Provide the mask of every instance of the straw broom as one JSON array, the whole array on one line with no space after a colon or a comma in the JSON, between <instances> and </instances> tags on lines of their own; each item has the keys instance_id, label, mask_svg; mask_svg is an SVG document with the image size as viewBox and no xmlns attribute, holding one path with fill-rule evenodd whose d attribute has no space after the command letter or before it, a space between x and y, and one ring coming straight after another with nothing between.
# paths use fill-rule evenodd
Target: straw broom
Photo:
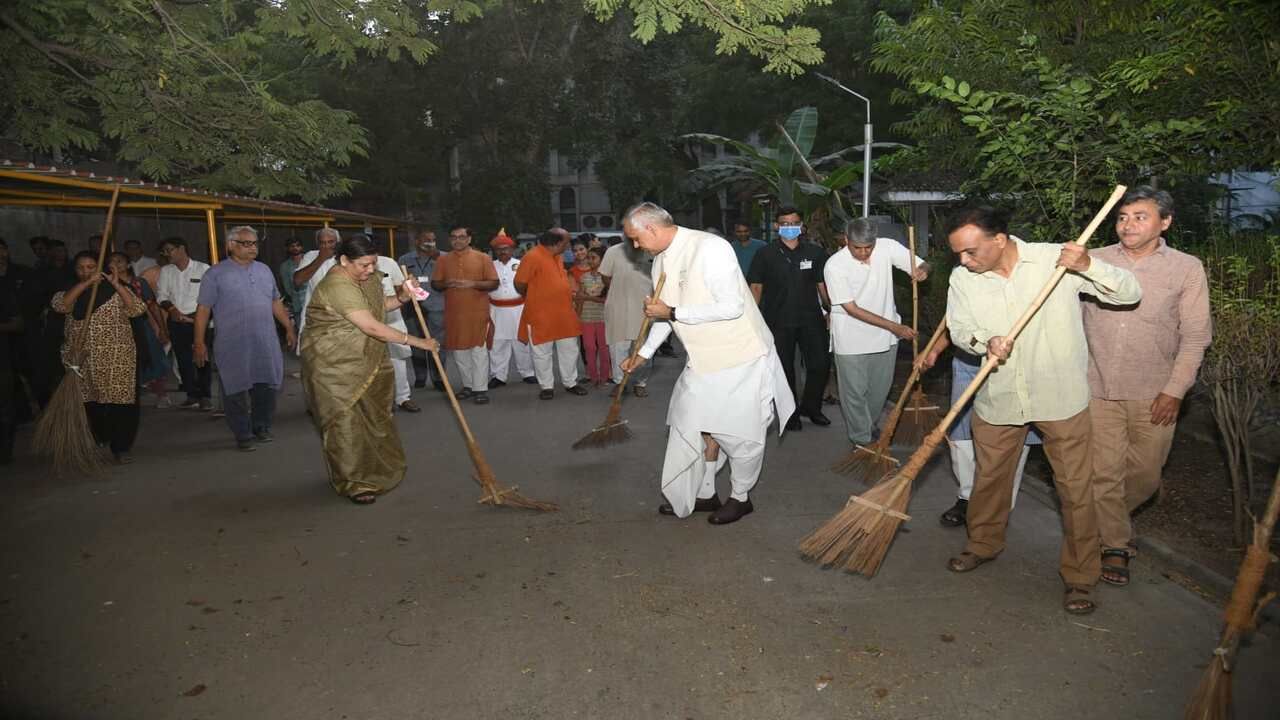
<instances>
[{"instance_id":1,"label":"straw broom","mask_svg":"<svg viewBox=\"0 0 1280 720\"><path fill-rule=\"evenodd\" d=\"M620 419L622 398L632 373L627 371L619 384L604 422L572 445L572 449L601 448L625 442L632 438L632 434L627 425L627 421ZM639 350L647 336L653 319L646 316L643 320L637 337L634 341L630 356L632 360L638 357ZM659 297L665 283L666 276L664 271L660 275L654 290L653 297Z\"/></svg>"},{"instance_id":2,"label":"straw broom","mask_svg":"<svg viewBox=\"0 0 1280 720\"><path fill-rule=\"evenodd\" d=\"M941 421L928 435L906 464L895 474L886 478L861 496L851 496L842 510L800 542L802 556L826 566L838 565L849 571L872 577L880 566L901 523L911 518L904 513L909 502L912 482L944 439L948 428L1001 360L989 354L978 373ZM1065 267L1059 267L1005 336L1010 343L1015 340L1056 287L1067 271ZM1106 203L1075 242L1083 247L1127 189L1118 185Z\"/></svg>"},{"instance_id":3,"label":"straw broom","mask_svg":"<svg viewBox=\"0 0 1280 720\"><path fill-rule=\"evenodd\" d=\"M927 398L921 384L916 386L906 410L902 427L903 432L902 441L909 444L919 443L924 438L926 429L936 425L941 416L939 405ZM911 286L912 294L912 330L918 332L919 309L918 283L914 276L916 265L916 247L914 227L909 225L908 230L909 251L912 270ZM912 338L913 366L919 358L918 336ZM925 351L927 354L931 348L927 347Z\"/></svg>"},{"instance_id":4,"label":"straw broom","mask_svg":"<svg viewBox=\"0 0 1280 720\"><path fill-rule=\"evenodd\" d=\"M482 495L476 502L483 504L502 505L542 511L559 511L559 506L555 503L532 500L517 492L518 486L505 488L500 485L482 452L465 418L452 388L445 368L437 351L431 351L431 356L444 385L446 393L463 434L471 460L476 472L473 478L482 488ZM411 301L424 337L430 339L428 328L419 303L415 300ZM402 265L401 269L406 277L410 277L407 268Z\"/></svg>"},{"instance_id":5,"label":"straw broom","mask_svg":"<svg viewBox=\"0 0 1280 720\"><path fill-rule=\"evenodd\" d=\"M88 359L89 332L100 283L95 283L91 288L85 318L78 336L71 338L64 361L66 372L36 424L33 445L35 453L51 457L56 475L74 473L94 475L104 472L107 465L98 447L87 416L82 388L83 377L81 369ZM121 188L116 184L109 206L98 255L98 271L102 273Z\"/></svg>"},{"instance_id":6,"label":"straw broom","mask_svg":"<svg viewBox=\"0 0 1280 720\"><path fill-rule=\"evenodd\" d=\"M1275 525L1280 514L1280 471L1275 479L1267 507L1261 520L1255 524L1252 542L1249 546L1239 572L1225 615L1225 629L1184 716L1185 720L1225 720L1231 716L1231 675L1237 650L1241 640L1255 628L1258 612L1276 596L1273 591L1258 601L1259 592L1269 563L1273 561L1269 548Z\"/></svg>"},{"instance_id":7,"label":"straw broom","mask_svg":"<svg viewBox=\"0 0 1280 720\"><path fill-rule=\"evenodd\" d=\"M881 478L900 464L890 453L891 443L898 426L911 391L920 377L922 371L913 364L913 370L902 390L877 440L868 446L855 445L853 450L832 466L833 471L856 477L865 483ZM938 326L925 348L924 353L928 354L941 338L946 329L945 316Z\"/></svg>"}]
</instances>

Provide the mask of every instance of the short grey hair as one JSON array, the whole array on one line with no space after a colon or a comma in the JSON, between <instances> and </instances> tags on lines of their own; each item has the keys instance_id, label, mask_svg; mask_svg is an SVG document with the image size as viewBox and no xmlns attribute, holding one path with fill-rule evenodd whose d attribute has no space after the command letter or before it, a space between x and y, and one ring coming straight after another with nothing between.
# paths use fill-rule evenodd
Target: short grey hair
<instances>
[{"instance_id":1,"label":"short grey hair","mask_svg":"<svg viewBox=\"0 0 1280 720\"><path fill-rule=\"evenodd\" d=\"M1174 210L1174 202L1172 197L1168 192L1156 189L1147 185L1142 185L1129 188L1122 197L1117 206L1122 207L1139 201L1148 200L1155 202L1157 206L1159 214L1162 219L1172 217Z\"/></svg>"},{"instance_id":2,"label":"short grey hair","mask_svg":"<svg viewBox=\"0 0 1280 720\"><path fill-rule=\"evenodd\" d=\"M223 240L227 244L239 239L241 235L251 234L255 240L259 240L259 234L253 227L246 225L232 227L227 231Z\"/></svg>"},{"instance_id":3,"label":"short grey hair","mask_svg":"<svg viewBox=\"0 0 1280 720\"><path fill-rule=\"evenodd\" d=\"M633 228L642 225L655 225L665 227L675 225L674 219L668 211L652 202L643 202L629 208L623 216L622 225L630 223Z\"/></svg>"},{"instance_id":4,"label":"short grey hair","mask_svg":"<svg viewBox=\"0 0 1280 720\"><path fill-rule=\"evenodd\" d=\"M868 218L856 218L846 223L845 232L849 244L862 247L875 244L878 229L875 221Z\"/></svg>"},{"instance_id":5,"label":"short grey hair","mask_svg":"<svg viewBox=\"0 0 1280 720\"><path fill-rule=\"evenodd\" d=\"M341 242L341 234L337 229L330 227L322 227L315 232L315 238L317 244L325 234L331 234L336 242Z\"/></svg>"}]
</instances>

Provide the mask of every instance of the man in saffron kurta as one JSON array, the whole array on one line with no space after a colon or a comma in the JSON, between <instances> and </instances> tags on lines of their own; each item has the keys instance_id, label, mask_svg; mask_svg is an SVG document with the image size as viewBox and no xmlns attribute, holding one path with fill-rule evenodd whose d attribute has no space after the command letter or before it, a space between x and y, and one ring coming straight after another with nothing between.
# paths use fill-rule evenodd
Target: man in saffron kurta
<instances>
[{"instance_id":1,"label":"man in saffron kurta","mask_svg":"<svg viewBox=\"0 0 1280 720\"><path fill-rule=\"evenodd\" d=\"M496 271L488 255L472 248L470 230L464 226L454 226L449 234L452 251L440 258L436 265L432 281L433 288L445 294L445 347L450 350L461 375L464 388L458 395L459 400L474 396L475 404L485 404L489 402L487 391L489 372L487 341L490 318L490 305L489 292L498 286Z\"/></svg>"},{"instance_id":2,"label":"man in saffron kurta","mask_svg":"<svg viewBox=\"0 0 1280 720\"><path fill-rule=\"evenodd\" d=\"M689 362L675 385L667 418L670 428L662 475L662 491L668 501L659 507L659 513L685 518L693 512L710 512L709 523L720 525L735 522L754 510L748 495L756 483L763 466L764 444L769 426L776 414L781 432L795 409L794 399L768 329L728 242L716 235L676 226L667 211L651 203L644 203L627 211L622 230L633 243L656 256L653 269L654 282L665 273L666 279L660 297L646 300L645 315L663 321L654 325L638 355L648 360L674 329L688 352ZM727 460L731 464L732 488L731 496L722 506L715 490L715 475ZM630 371L642 361L628 357L622 368Z\"/></svg>"},{"instance_id":3,"label":"man in saffron kurta","mask_svg":"<svg viewBox=\"0 0 1280 720\"><path fill-rule=\"evenodd\" d=\"M573 306L570 282L560 257L572 238L563 228L552 228L540 237L539 244L525 255L515 277L514 286L525 298L518 339L531 345L535 374L541 388L540 399L548 400L554 398L554 381L553 354L558 359L561 379L568 393L584 396L588 392L577 383L578 337L581 333L579 320Z\"/></svg>"}]
</instances>

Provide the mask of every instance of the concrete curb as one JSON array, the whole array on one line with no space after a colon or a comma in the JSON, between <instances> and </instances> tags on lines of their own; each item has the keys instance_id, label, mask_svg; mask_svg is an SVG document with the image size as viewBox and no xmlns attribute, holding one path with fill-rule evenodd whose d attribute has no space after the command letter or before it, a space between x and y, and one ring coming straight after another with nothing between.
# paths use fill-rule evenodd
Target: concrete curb
<instances>
[{"instance_id":1,"label":"concrete curb","mask_svg":"<svg viewBox=\"0 0 1280 720\"><path fill-rule=\"evenodd\" d=\"M1150 536L1139 538L1138 542L1143 553L1153 557L1164 566L1181 574L1211 591L1221 599L1223 605L1230 596L1234 586L1234 581L1203 564L1187 556L1161 540ZM1057 512L1057 502L1046 480L1034 474L1024 472L1020 492L1024 493ZM1260 613L1260 622L1280 623L1280 608L1273 602Z\"/></svg>"}]
</instances>

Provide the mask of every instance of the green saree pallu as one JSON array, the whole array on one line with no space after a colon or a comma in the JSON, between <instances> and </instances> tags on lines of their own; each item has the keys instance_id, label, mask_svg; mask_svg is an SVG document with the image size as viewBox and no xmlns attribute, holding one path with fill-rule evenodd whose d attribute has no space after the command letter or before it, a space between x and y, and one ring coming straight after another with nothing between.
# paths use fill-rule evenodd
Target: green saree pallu
<instances>
[{"instance_id":1,"label":"green saree pallu","mask_svg":"<svg viewBox=\"0 0 1280 720\"><path fill-rule=\"evenodd\" d=\"M384 316L381 280L374 276L359 284L341 272L331 272L317 287L306 309L306 322L301 344L303 368L302 379L309 409L321 436L323 452L331 483L337 492L348 497L367 492L386 493L400 483L406 472L406 459L391 410L394 392L394 376L386 344L366 335L345 316L356 310L368 310L376 319Z\"/></svg>"}]
</instances>

